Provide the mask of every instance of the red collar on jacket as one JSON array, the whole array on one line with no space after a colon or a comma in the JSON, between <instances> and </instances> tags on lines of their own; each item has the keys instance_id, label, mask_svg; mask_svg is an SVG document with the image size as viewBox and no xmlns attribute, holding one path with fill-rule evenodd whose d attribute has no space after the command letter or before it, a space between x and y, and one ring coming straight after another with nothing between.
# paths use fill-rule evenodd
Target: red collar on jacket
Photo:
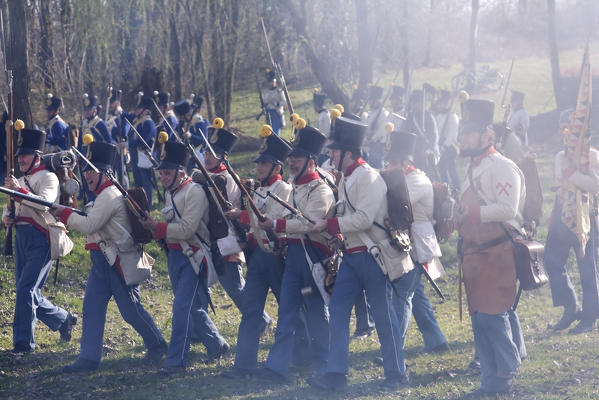
<instances>
[{"instance_id":1,"label":"red collar on jacket","mask_svg":"<svg viewBox=\"0 0 599 400\"><path fill-rule=\"evenodd\" d=\"M45 164L43 164L41 163L40 165L32 169L28 174L28 175L32 175L42 170L45 170L46 168Z\"/></svg>"},{"instance_id":2,"label":"red collar on jacket","mask_svg":"<svg viewBox=\"0 0 599 400\"><path fill-rule=\"evenodd\" d=\"M495 146L490 146L485 152L480 155L475 159L474 158L471 164L473 168L477 166L481 163L483 159L489 156L489 155L497 153L497 150L493 147Z\"/></svg>"},{"instance_id":3,"label":"red collar on jacket","mask_svg":"<svg viewBox=\"0 0 599 400\"><path fill-rule=\"evenodd\" d=\"M106 180L99 188L98 186L98 189L94 191L94 194L97 196L106 188L113 185L113 184L110 180Z\"/></svg>"},{"instance_id":4,"label":"red collar on jacket","mask_svg":"<svg viewBox=\"0 0 599 400\"><path fill-rule=\"evenodd\" d=\"M261 183L261 186L264 187L268 187L275 183L277 181L278 181L282 180L282 176L278 174L274 175L272 175L265 181Z\"/></svg>"},{"instance_id":5,"label":"red collar on jacket","mask_svg":"<svg viewBox=\"0 0 599 400\"><path fill-rule=\"evenodd\" d=\"M417 170L417 168L413 165L409 165L408 167L404 169L404 173L406 176L413 172Z\"/></svg>"},{"instance_id":6,"label":"red collar on jacket","mask_svg":"<svg viewBox=\"0 0 599 400\"><path fill-rule=\"evenodd\" d=\"M313 171L315 172L305 174L295 180L295 184L298 185L302 185L311 182L311 181L320 179L320 177L317 171Z\"/></svg>"},{"instance_id":7,"label":"red collar on jacket","mask_svg":"<svg viewBox=\"0 0 599 400\"><path fill-rule=\"evenodd\" d=\"M177 192L183 188L185 186L193 180L189 177L187 177L178 187L171 191L172 195L173 194Z\"/></svg>"},{"instance_id":8,"label":"red collar on jacket","mask_svg":"<svg viewBox=\"0 0 599 400\"><path fill-rule=\"evenodd\" d=\"M351 175L354 171L356 169L361 165L367 164L366 163L361 156L358 159L354 161L351 165L346 168L345 172L345 176L347 177Z\"/></svg>"},{"instance_id":9,"label":"red collar on jacket","mask_svg":"<svg viewBox=\"0 0 599 400\"><path fill-rule=\"evenodd\" d=\"M224 163L220 163L218 166L210 170L208 170L212 173L218 173L222 172L226 170L226 165L225 167Z\"/></svg>"}]
</instances>

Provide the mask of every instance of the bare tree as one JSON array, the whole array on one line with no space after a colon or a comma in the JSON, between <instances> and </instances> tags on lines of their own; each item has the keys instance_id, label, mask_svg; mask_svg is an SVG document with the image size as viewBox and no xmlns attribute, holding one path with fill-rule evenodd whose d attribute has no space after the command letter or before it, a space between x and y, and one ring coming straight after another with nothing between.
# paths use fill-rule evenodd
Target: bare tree
<instances>
[{"instance_id":1,"label":"bare tree","mask_svg":"<svg viewBox=\"0 0 599 400\"><path fill-rule=\"evenodd\" d=\"M39 57L42 75L45 88L49 89L53 88L54 75L53 71L54 65L53 66L54 59L52 41L52 26L50 12L50 1L40 0L39 5L40 41Z\"/></svg>"},{"instance_id":2,"label":"bare tree","mask_svg":"<svg viewBox=\"0 0 599 400\"><path fill-rule=\"evenodd\" d=\"M14 75L13 90L14 117L22 119L28 127L32 126L32 116L28 97L29 89L27 27L27 20L25 14L25 3L21 0L8 0L9 20L9 48L7 60L7 64L8 69L12 70Z\"/></svg>"},{"instance_id":3,"label":"bare tree","mask_svg":"<svg viewBox=\"0 0 599 400\"><path fill-rule=\"evenodd\" d=\"M549 52L552 74L552 80L554 89L554 93L558 109L564 108L564 102L561 81L559 58L559 53L557 45L555 19L555 0L547 0L548 22L548 38Z\"/></svg>"}]
</instances>

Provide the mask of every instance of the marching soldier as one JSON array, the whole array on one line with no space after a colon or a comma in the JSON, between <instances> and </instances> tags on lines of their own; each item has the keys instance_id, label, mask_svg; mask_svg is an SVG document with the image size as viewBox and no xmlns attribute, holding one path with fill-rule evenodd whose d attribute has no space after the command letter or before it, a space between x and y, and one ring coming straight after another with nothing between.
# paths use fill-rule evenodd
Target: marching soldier
<instances>
[{"instance_id":1,"label":"marching soldier","mask_svg":"<svg viewBox=\"0 0 599 400\"><path fill-rule=\"evenodd\" d=\"M52 304L41 292L49 271L52 266L50 244L48 236L48 221L54 221L47 208L25 201L16 201L14 219L10 215L8 208L4 209L2 220L4 228L14 224L16 228L15 247L15 276L16 290L15 311L13 323L13 353L25 353L33 351L35 347L34 330L37 318L45 323L51 330L60 332L60 340L70 342L72 329L78 319L65 310ZM13 176L7 176L4 181L4 187L57 203L59 197L59 182L57 176L47 170L41 162L41 156L45 148L46 134L41 131L30 129L19 130L18 147L15 153L20 171L22 175L18 180Z\"/></svg>"},{"instance_id":2,"label":"marching soldier","mask_svg":"<svg viewBox=\"0 0 599 400\"><path fill-rule=\"evenodd\" d=\"M242 319L238 330L237 349L234 367L229 371L225 372L222 376L234 378L251 375L257 367L257 358L259 339L263 323L263 315L266 298L270 287L278 303L281 298L281 284L284 268L284 260L278 243L274 243L269 240L264 230L259 227L257 218L246 203L244 211L232 210L229 215L249 225L248 244L245 249L246 254L251 254L247 262L248 268L243 296ZM283 139L272 133L269 126L269 133L259 155L254 161L256 165L256 172L261 184L255 190L254 201L264 215L274 218L283 215L285 208L267 195L270 192L287 202L291 191L291 185L281 179L282 167L291 149L290 145ZM300 336L306 329L303 321L298 321L297 331ZM280 235L280 241L285 239Z\"/></svg>"},{"instance_id":3,"label":"marching soldier","mask_svg":"<svg viewBox=\"0 0 599 400\"><path fill-rule=\"evenodd\" d=\"M389 279L368 249L373 249L373 242L380 243L388 239L385 230L373 225L376 223L382 226L387 215L386 185L379 173L362 159L361 150L367 127L358 117L342 116L335 121L335 131L334 142L329 145L331 157L338 170L343 171L343 178L339 185L339 198L336 216L328 219L318 219L313 227L314 231L326 230L330 235L344 235L344 256L335 283L335 287L329 303L331 338L328 363L323 373L308 380L309 385L326 390L340 389L347 385L349 342L349 320L352 307L357 296L361 291L365 290L368 302L371 306L380 342L386 379L383 386L394 389L408 384L397 315L391 311L391 303ZM408 272L405 280L403 275L397 288L405 286L406 296L409 300L414 281L413 274Z\"/></svg>"},{"instance_id":4,"label":"marching soldier","mask_svg":"<svg viewBox=\"0 0 599 400\"><path fill-rule=\"evenodd\" d=\"M113 138L106 124L98 115L99 100L97 96L91 95L84 93L83 98L83 108L84 118L80 130L82 139L87 134L91 134L94 141L109 143L114 143ZM95 199L93 191L88 188L85 178L82 183L83 185L83 190L87 190L87 199L91 201ZM87 150L87 146L82 140L79 144L79 148L84 154Z\"/></svg>"},{"instance_id":5,"label":"marching soldier","mask_svg":"<svg viewBox=\"0 0 599 400\"><path fill-rule=\"evenodd\" d=\"M416 90L411 93L408 105L408 110L406 122L402 126L402 130L406 132L412 132L418 135L418 139L414 156L414 165L425 172L429 177L433 178L437 176L436 165L439 158L439 144L438 127L431 113L425 109L424 99L423 98L424 94L422 90Z\"/></svg>"},{"instance_id":6,"label":"marching soldier","mask_svg":"<svg viewBox=\"0 0 599 400\"><path fill-rule=\"evenodd\" d=\"M405 89L400 86L392 86L391 91L389 98L392 109L389 119L390 122L393 123L395 129L399 131L402 125L405 120L406 111L404 101Z\"/></svg>"},{"instance_id":7,"label":"marching soldier","mask_svg":"<svg viewBox=\"0 0 599 400\"><path fill-rule=\"evenodd\" d=\"M331 121L331 117L329 112L324 106L327 97L326 93L323 93L315 89L313 96L313 105L314 109L318 114L317 126L315 127L322 133L326 136L329 136L330 130Z\"/></svg>"},{"instance_id":8,"label":"marching soldier","mask_svg":"<svg viewBox=\"0 0 599 400\"><path fill-rule=\"evenodd\" d=\"M368 157L369 163L373 168L380 169L384 168L384 151L388 135L385 129L385 125L389 118L389 113L382 104L383 88L378 86L371 86L369 89L369 95L370 111L366 120L368 127Z\"/></svg>"},{"instance_id":9,"label":"marching soldier","mask_svg":"<svg viewBox=\"0 0 599 400\"><path fill-rule=\"evenodd\" d=\"M192 338L192 328L203 343L211 360L218 359L229 350L229 346L219 333L207 313L210 302L209 288L213 269L209 245L210 237L208 229L209 203L205 193L201 186L193 182L187 175L185 169L189 156L187 148L184 144L172 141L167 141L162 144L161 161L158 167L160 179L167 192L166 206L162 211L166 222L157 222L149 218L143 224L154 233L155 240L162 240L166 241L169 275L174 295L171 339L165 362L165 367L158 372L165 375L185 369L188 354Z\"/></svg>"},{"instance_id":10,"label":"marching soldier","mask_svg":"<svg viewBox=\"0 0 599 400\"><path fill-rule=\"evenodd\" d=\"M203 101L201 97L194 97L191 104L187 99L183 99L174 104L174 111L179 119L176 129L180 136L191 143L196 150L196 154L201 161L204 161L205 142L204 137L208 138L208 130L209 122L203 118L199 112ZM188 169L189 171L195 164L194 159L190 159Z\"/></svg>"},{"instance_id":11,"label":"marching soldier","mask_svg":"<svg viewBox=\"0 0 599 400\"><path fill-rule=\"evenodd\" d=\"M153 190L155 182L153 183L154 178L152 166L152 163L143 150L144 146L140 141L135 134L131 133L128 142L130 157L135 185L137 187L143 187L148 198L148 202L152 207ZM135 113L128 113L124 112L120 115L125 125L132 124L148 145L153 149L154 143L157 133L155 124L151 118L151 113L154 107L151 97L142 95L135 109Z\"/></svg>"},{"instance_id":12,"label":"marching soldier","mask_svg":"<svg viewBox=\"0 0 599 400\"><path fill-rule=\"evenodd\" d=\"M507 124L507 125L517 136L524 146L528 146L528 130L530 126L530 118L528 113L525 109L523 104L525 96L523 92L513 90L512 93L511 100L512 114Z\"/></svg>"},{"instance_id":13,"label":"marching soldier","mask_svg":"<svg viewBox=\"0 0 599 400\"><path fill-rule=\"evenodd\" d=\"M266 111L268 114L274 134L280 135L281 128L285 126L285 119L283 116L286 105L286 100L282 89L277 86L277 82L275 72L267 68L266 73L266 77L268 88L263 95Z\"/></svg>"},{"instance_id":14,"label":"marching soldier","mask_svg":"<svg viewBox=\"0 0 599 400\"><path fill-rule=\"evenodd\" d=\"M332 255L327 245L325 236L319 233L312 233L312 225L290 213L286 213L282 218L273 219L269 217L258 225L263 229L272 229L287 236L287 251L282 281L275 340L264 367L259 374L261 378L277 382L285 382L291 364L298 317L302 305L306 305L306 314L312 353L315 363L315 370L320 371L326 364L329 342L328 314L325 303L312 274L312 269L315 263L321 262ZM313 127L306 126L297 132L289 158L290 172L293 180L290 201L304 216L312 220L326 218L332 216L335 202L334 195L331 189L320 177L316 169L316 159L321 152L327 139L323 134Z\"/></svg>"},{"instance_id":15,"label":"marching soldier","mask_svg":"<svg viewBox=\"0 0 599 400\"><path fill-rule=\"evenodd\" d=\"M586 133L572 132L568 129L574 110L570 109L563 112L560 118L564 147L555 157L556 199L549 227L544 257L544 265L548 274L554 306L564 306L563 317L552 328L557 331L567 329L575 320L580 320L579 324L570 330L570 333L577 334L595 329L595 321L599 316L599 280L597 272L597 194L599 190L599 151L586 142L581 147L579 154L576 149L579 140L589 140L585 137L579 138ZM575 250L580 275L583 297L581 306L565 267L571 249ZM577 230L576 215L582 215L582 220L587 221L586 229L582 230L583 237L576 235ZM577 190L583 200L577 205ZM581 243L581 239L586 239L586 243Z\"/></svg>"},{"instance_id":16,"label":"marching soldier","mask_svg":"<svg viewBox=\"0 0 599 400\"><path fill-rule=\"evenodd\" d=\"M439 131L439 140L440 158L438 164L438 168L441 180L446 183L450 183L456 188L460 188L460 181L456 166L459 145L457 140L458 136L459 118L456 113L450 109L451 103L451 93L446 90L440 90L437 100L433 105L433 110L435 121Z\"/></svg>"},{"instance_id":17,"label":"marching soldier","mask_svg":"<svg viewBox=\"0 0 599 400\"><path fill-rule=\"evenodd\" d=\"M122 90L119 90L111 88L109 103L108 118L106 122L108 128L114 141L117 145L118 153L117 159L115 165L114 171L120 182L125 188L129 188L129 181L127 167L130 157L127 151L127 141L130 130L130 125L121 118L123 111L120 103L122 94Z\"/></svg>"},{"instance_id":18,"label":"marching soldier","mask_svg":"<svg viewBox=\"0 0 599 400\"><path fill-rule=\"evenodd\" d=\"M239 209L241 206L241 191L232 178L225 166L224 162L238 138L235 134L222 128L211 127L210 139L210 143L216 157L208 150L205 155L205 167L210 172L213 177L218 175L226 177L226 198L234 207ZM242 311L242 300L245 283L242 273L242 263L245 262L244 252L231 250L233 252L226 254L225 252L221 253L225 260L224 270L219 275L219 280L226 292L233 301L241 313ZM261 332L272 322L269 316L264 311ZM232 231L228 235L236 235Z\"/></svg>"},{"instance_id":19,"label":"marching soldier","mask_svg":"<svg viewBox=\"0 0 599 400\"><path fill-rule=\"evenodd\" d=\"M96 172L87 165L83 167L85 179L97 198L87 212L87 216L81 216L59 205L54 212L68 228L84 233L86 237L86 249L90 251L92 265L86 287L83 305L83 328L81 340L81 350L78 358L74 363L63 368L63 373L88 372L94 371L98 368L102 355L102 347L105 321L108 302L113 297L124 320L130 324L141 336L147 349L146 360L152 363L158 362L166 352L166 343L152 318L142 306L140 292L138 284L127 285L123 271L137 267L138 262L149 262L133 240L125 202L121 193L105 175L106 171L111 171L117 152L116 145L104 142L92 142L89 146L88 158L101 172Z\"/></svg>"},{"instance_id":20,"label":"marching soldier","mask_svg":"<svg viewBox=\"0 0 599 400\"><path fill-rule=\"evenodd\" d=\"M521 361L521 356L512 336L508 312L512 308L516 295L516 273L512 238L520 235L525 192L524 179L521 171L512 161L498 153L493 146L494 134L492 126L494 103L486 100L470 100L464 103L463 116L459 132L460 154L471 159L467 172L467 178L461 189L461 205L457 225L460 236L463 279L465 285L475 344L481 367L481 387L475 394L495 394L509 391Z\"/></svg>"},{"instance_id":21,"label":"marching soldier","mask_svg":"<svg viewBox=\"0 0 599 400\"><path fill-rule=\"evenodd\" d=\"M446 339L440 328L429 300L424 290L421 268L425 268L431 276L439 276L442 272L438 258L442 256L433 225L434 196L432 183L425 173L413 166L413 155L417 139L415 134L398 131L391 133L391 145L386 156L390 166L384 172L384 174L400 173L404 174L413 222L407 227L411 234L411 242L414 249L413 262L420 264L415 270L417 277L411 301L411 311L423 338L425 351L436 353L443 352L449 349ZM395 304L401 329L404 316L407 316L407 323L409 324L410 315L409 304L405 303ZM399 188L389 188L390 192ZM407 324L406 329L401 332L407 334ZM395 300L399 296L393 296Z\"/></svg>"},{"instance_id":22,"label":"marching soldier","mask_svg":"<svg viewBox=\"0 0 599 400\"><path fill-rule=\"evenodd\" d=\"M46 114L48 118L48 126L46 130L46 140L49 152L55 152L69 149L68 136L68 126L59 114L60 109L62 106L62 99L53 95L54 94L48 93L46 100Z\"/></svg>"},{"instance_id":23,"label":"marching soldier","mask_svg":"<svg viewBox=\"0 0 599 400\"><path fill-rule=\"evenodd\" d=\"M160 121L157 125L157 132L166 131L170 137L173 133L171 129L176 129L179 122L173 110L169 107L169 103L170 93L164 92L154 91L154 99L162 115L166 118L166 122L160 118Z\"/></svg>"}]
</instances>

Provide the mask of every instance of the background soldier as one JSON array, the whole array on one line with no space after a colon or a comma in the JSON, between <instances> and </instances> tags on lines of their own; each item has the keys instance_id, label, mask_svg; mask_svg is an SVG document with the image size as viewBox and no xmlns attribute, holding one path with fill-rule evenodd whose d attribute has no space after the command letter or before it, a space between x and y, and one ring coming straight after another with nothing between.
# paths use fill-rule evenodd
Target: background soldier
<instances>
[{"instance_id":1,"label":"background soldier","mask_svg":"<svg viewBox=\"0 0 599 400\"><path fill-rule=\"evenodd\" d=\"M69 149L68 138L68 126L60 116L59 112L62 105L62 99L53 95L54 94L48 93L46 100L46 106L45 108L48 119L48 126L46 130L46 143L48 152L55 152Z\"/></svg>"},{"instance_id":2,"label":"background soldier","mask_svg":"<svg viewBox=\"0 0 599 400\"><path fill-rule=\"evenodd\" d=\"M446 90L440 90L437 101L433 105L433 112L439 135L439 140L440 158L438 164L438 170L442 181L451 185L456 188L460 188L460 181L456 166L459 145L457 140L458 136L459 118L456 113L450 109L451 103L451 93Z\"/></svg>"},{"instance_id":3,"label":"background soldier","mask_svg":"<svg viewBox=\"0 0 599 400\"><path fill-rule=\"evenodd\" d=\"M52 264L47 221L54 220L45 207L25 201L16 201L14 218L11 218L7 207L3 212L2 221L5 229L12 224L16 224L15 251L15 272L16 294L13 327L13 353L25 353L33 351L35 347L34 330L38 318L54 331L60 330L61 341L70 341L72 329L78 319L65 310L52 304L41 292ZM45 149L46 134L41 131L30 129L19 130L18 148L15 153L20 171L22 175L18 180L13 176L7 176L4 181L4 187L40 198L47 201L59 202L59 182L57 176L47 170L41 162L41 155Z\"/></svg>"},{"instance_id":4,"label":"background soldier","mask_svg":"<svg viewBox=\"0 0 599 400\"><path fill-rule=\"evenodd\" d=\"M388 135L385 128L385 125L389 118L389 113L382 104L383 88L378 86L370 86L368 96L370 107L369 113L366 122L368 126L368 160L370 165L376 169L380 169L384 168L384 151Z\"/></svg>"},{"instance_id":5,"label":"background soldier","mask_svg":"<svg viewBox=\"0 0 599 400\"><path fill-rule=\"evenodd\" d=\"M318 117L316 127L318 130L326 136L329 136L330 131L331 119L329 112L324 106L327 96L326 94L316 90L313 94L313 105L314 111L318 112Z\"/></svg>"},{"instance_id":6,"label":"background soldier","mask_svg":"<svg viewBox=\"0 0 599 400\"><path fill-rule=\"evenodd\" d=\"M130 131L130 125L120 117L123 112L123 110L120 103L122 94L122 91L112 88L109 102L108 117L106 123L109 130L118 150L118 154L114 170L116 175L120 182L125 188L129 188L129 180L127 168L130 157L127 150L127 142Z\"/></svg>"},{"instance_id":7,"label":"background soldier","mask_svg":"<svg viewBox=\"0 0 599 400\"><path fill-rule=\"evenodd\" d=\"M202 117L199 112L203 101L201 97L194 97L192 105L188 100L184 99L177 102L174 106L174 111L179 119L178 124L176 128L180 136L185 140L189 141L195 148L196 154L201 161L204 161L205 143L204 137L208 138L208 130L209 122ZM188 170L194 168L195 164L194 160L190 158Z\"/></svg>"},{"instance_id":8,"label":"background soldier","mask_svg":"<svg viewBox=\"0 0 599 400\"><path fill-rule=\"evenodd\" d=\"M170 137L172 134L171 126L174 129L176 129L178 125L178 120L173 111L169 106L170 93L164 92L154 91L154 100L160 111L161 115L166 116L166 123L160 115L159 122L155 125L157 125L157 132L166 131Z\"/></svg>"},{"instance_id":9,"label":"background soldier","mask_svg":"<svg viewBox=\"0 0 599 400\"><path fill-rule=\"evenodd\" d=\"M281 128L285 126L285 119L283 116L286 105L286 100L282 89L278 88L275 72L268 69L266 71L266 80L269 88L264 92L263 97L265 105L266 111L268 114L274 134L280 135Z\"/></svg>"},{"instance_id":10,"label":"background soldier","mask_svg":"<svg viewBox=\"0 0 599 400\"><path fill-rule=\"evenodd\" d=\"M516 273L512 238L520 235L525 192L524 179L521 171L513 162L496 151L493 146L494 134L492 127L494 103L486 100L470 100L465 103L459 136L460 154L471 159L467 172L468 177L461 189L460 211L457 222L460 237L463 275L471 318L476 350L480 359L481 371L481 387L475 394L495 394L509 391L521 360L519 349L513 339L508 312L513 306L516 295Z\"/></svg>"},{"instance_id":11,"label":"background soldier","mask_svg":"<svg viewBox=\"0 0 599 400\"><path fill-rule=\"evenodd\" d=\"M143 187L146 193L150 207L154 203L152 202L154 183L153 166L147 155L143 152L143 145L134 133L130 134L128 142L135 187ZM152 100L149 96L142 95L135 109L135 113L130 113L122 112L121 117L126 125L132 124L148 145L153 149L155 139L157 134L155 125L151 118L151 113L154 108Z\"/></svg>"},{"instance_id":12,"label":"background soldier","mask_svg":"<svg viewBox=\"0 0 599 400\"><path fill-rule=\"evenodd\" d=\"M414 163L415 167L421 169L433 180L438 179L436 165L439 158L439 138L437 125L432 115L426 108L423 96L424 96L423 90L416 90L411 93L408 105L407 121L402 125L402 131L416 133L418 138L414 155Z\"/></svg>"},{"instance_id":13,"label":"background soldier","mask_svg":"<svg viewBox=\"0 0 599 400\"><path fill-rule=\"evenodd\" d=\"M581 133L567 130L573 110L565 110L560 117L564 147L555 157L556 199L550 223L545 249L544 264L549 277L554 306L564 306L563 317L553 327L554 331L567 329L575 320L580 320L579 324L570 330L571 333L582 333L595 329L595 321L599 316L599 280L597 270L597 228L596 197L599 190L599 152L588 143L584 143L581 153L577 153L576 149ZM571 249L575 250L583 294L582 309L565 267ZM577 236L575 219L580 213L589 223L585 234L587 241L584 245ZM583 200L580 205L576 205L576 191L580 191Z\"/></svg>"},{"instance_id":14,"label":"background soldier","mask_svg":"<svg viewBox=\"0 0 599 400\"><path fill-rule=\"evenodd\" d=\"M512 91L511 101L512 113L506 126L511 129L518 137L525 146L528 146L528 130L530 126L530 119L528 113L524 108L523 104L525 96L523 92L516 91Z\"/></svg>"},{"instance_id":15,"label":"background soldier","mask_svg":"<svg viewBox=\"0 0 599 400\"><path fill-rule=\"evenodd\" d=\"M208 287L212 283L209 278L214 268L211 264L211 256L209 247L210 237L208 230L209 203L203 188L190 180L185 171L189 155L187 148L184 144L172 141L162 143L161 162L158 168L161 182L167 191L166 205L162 212L166 221L158 223L150 218L142 223L154 233L156 240L164 240L168 249L168 270L174 296L171 339L164 366L158 373L168 374L182 370L186 367L187 356L191 342L192 328L197 332L207 350L210 360L218 359L229 350L229 346L219 333L207 313L210 300Z\"/></svg>"}]
</instances>

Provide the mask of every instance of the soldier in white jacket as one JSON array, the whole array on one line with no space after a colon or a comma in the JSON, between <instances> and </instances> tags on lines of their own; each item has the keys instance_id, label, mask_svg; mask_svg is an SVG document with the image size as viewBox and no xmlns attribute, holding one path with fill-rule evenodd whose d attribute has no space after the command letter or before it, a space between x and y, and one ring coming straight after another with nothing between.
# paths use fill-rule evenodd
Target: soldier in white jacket
<instances>
[{"instance_id":1,"label":"soldier in white jacket","mask_svg":"<svg viewBox=\"0 0 599 400\"><path fill-rule=\"evenodd\" d=\"M400 328L397 315L393 310L389 294L391 290L390 281L383 270L388 265L380 265L368 249L374 249L374 245L388 241L386 230L376 225L382 226L387 215L387 186L379 173L361 158L361 150L367 126L357 117L342 116L335 121L335 133L334 142L329 145L332 160L344 176L339 185L339 200L335 217L317 220L313 230L317 232L325 230L331 235L343 235L344 243L344 254L329 305L331 320L331 340L327 366L323 373L308 380L311 385L325 390L338 389L347 386L347 375L349 371L349 325L351 310L357 295L361 290L365 290L368 302L371 306L381 347L385 375L384 388L395 389L407 385L408 381L402 346ZM397 290L406 290L408 298L410 289L413 285L412 273L401 271L409 276L398 280ZM408 287L402 287L406 281Z\"/></svg>"},{"instance_id":2,"label":"soldier in white jacket","mask_svg":"<svg viewBox=\"0 0 599 400\"><path fill-rule=\"evenodd\" d=\"M48 218L54 220L46 207L24 201L16 200L14 217L10 215L8 208L4 209L2 218L3 226L15 225L15 279L16 289L15 310L13 324L13 353L24 353L33 351L35 347L34 332L37 318L54 331L60 330L61 341L70 341L72 328L78 319L65 310L52 304L41 292L52 264L48 234ZM13 176L6 176L4 184L7 188L54 202L59 200L59 184L57 176L46 169L41 162L41 155L44 151L46 134L41 131L30 129L19 130L18 147L16 153L19 169L22 175L18 180Z\"/></svg>"},{"instance_id":3,"label":"soldier in white jacket","mask_svg":"<svg viewBox=\"0 0 599 400\"><path fill-rule=\"evenodd\" d=\"M83 305L83 327L80 355L75 363L63 368L64 373L91 372L98 368L102 354L104 327L108 302L114 297L123 319L131 325L142 337L147 350L146 360L151 363L158 362L166 352L166 342L151 317L141 304L140 290L137 284L126 285L124 272L127 268L135 268L143 254L133 240L125 202L121 193L103 173L98 173L84 164L84 175L90 189L95 194L96 198L85 216L73 213L72 210L59 207L54 211L69 228L86 234L86 249L90 251L92 266L87 283ZM116 145L100 142L92 142L88 148L88 159L102 172L111 171L117 154Z\"/></svg>"}]
</instances>

